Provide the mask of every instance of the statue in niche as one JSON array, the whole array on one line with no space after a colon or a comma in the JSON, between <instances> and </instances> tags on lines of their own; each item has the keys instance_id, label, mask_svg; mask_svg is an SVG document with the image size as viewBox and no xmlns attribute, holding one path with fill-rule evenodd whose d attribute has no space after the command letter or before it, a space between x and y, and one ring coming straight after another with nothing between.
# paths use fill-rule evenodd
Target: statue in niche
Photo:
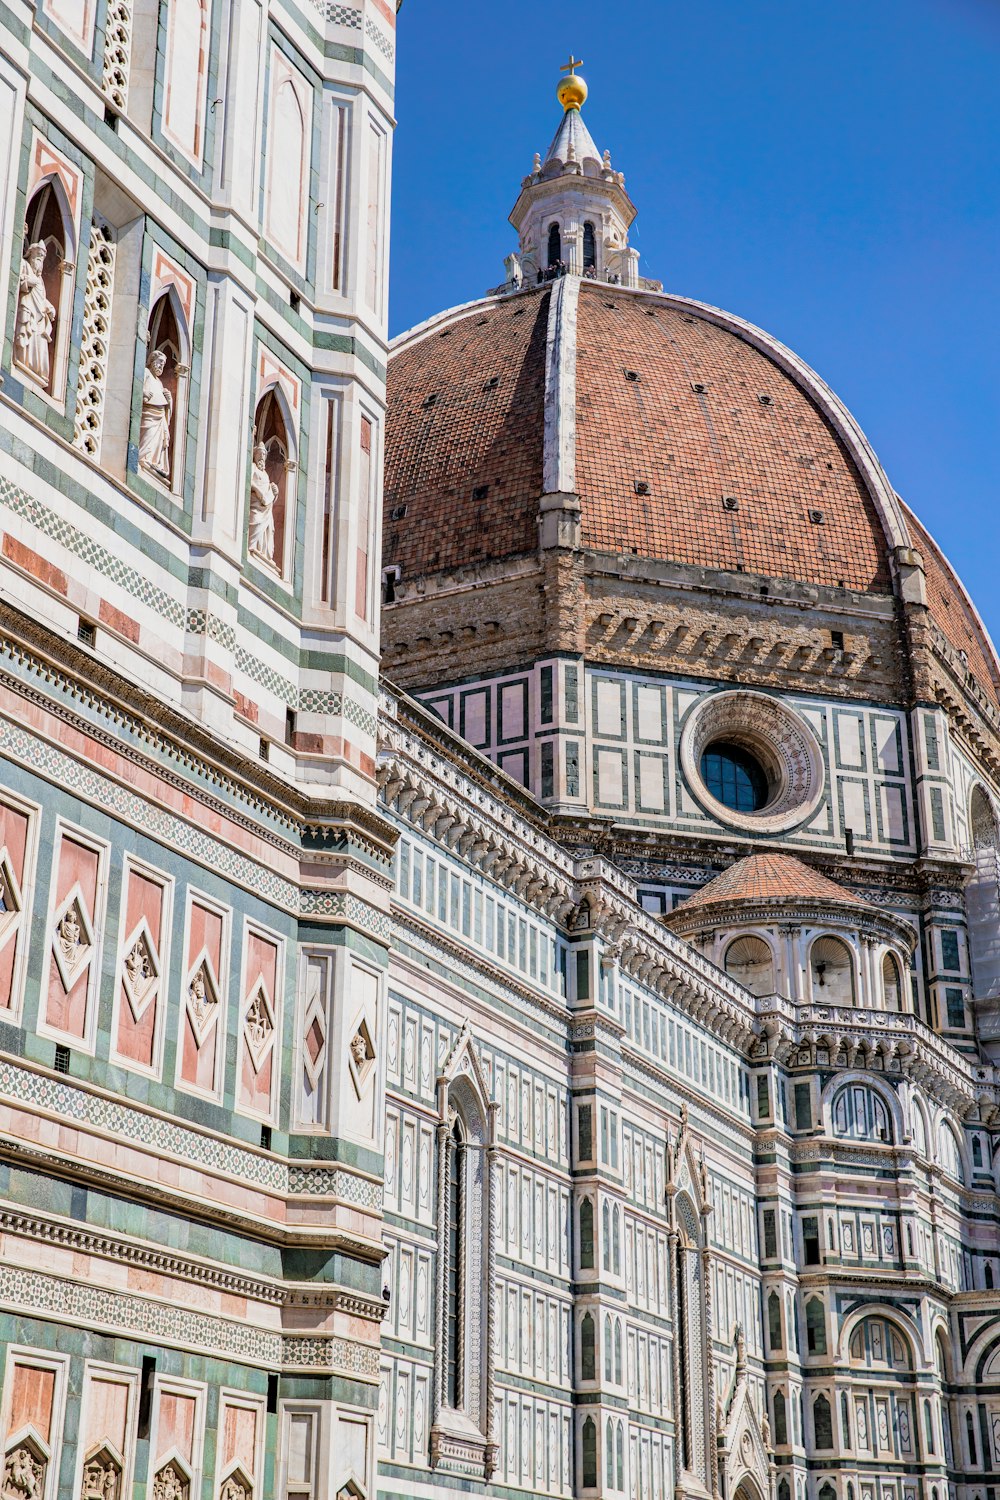
<instances>
[{"instance_id":1,"label":"statue in niche","mask_svg":"<svg viewBox=\"0 0 1000 1500\"><path fill-rule=\"evenodd\" d=\"M521 287L523 279L521 263L517 252L512 252L503 260L506 274L506 285L515 290Z\"/></svg>"},{"instance_id":2,"label":"statue in niche","mask_svg":"<svg viewBox=\"0 0 1000 1500\"><path fill-rule=\"evenodd\" d=\"M248 552L271 567L275 567L274 554L275 547L274 508L279 495L278 486L271 479L267 470L267 448L259 441L253 448L251 471Z\"/></svg>"},{"instance_id":3,"label":"statue in niche","mask_svg":"<svg viewBox=\"0 0 1000 1500\"><path fill-rule=\"evenodd\" d=\"M363 1068L369 1059L369 1053L367 1041L360 1029L351 1039L350 1048L355 1064L359 1069Z\"/></svg>"},{"instance_id":4,"label":"statue in niche","mask_svg":"<svg viewBox=\"0 0 1000 1500\"><path fill-rule=\"evenodd\" d=\"M162 380L166 365L166 354L161 350L155 350L149 359L144 373L139 438L139 465L168 483L170 478L173 415L173 396Z\"/></svg>"},{"instance_id":5,"label":"statue in niche","mask_svg":"<svg viewBox=\"0 0 1000 1500\"><path fill-rule=\"evenodd\" d=\"M57 309L48 301L43 275L48 246L40 239L29 246L21 262L14 343L16 363L25 370L42 386L47 389L50 381L50 349Z\"/></svg>"}]
</instances>

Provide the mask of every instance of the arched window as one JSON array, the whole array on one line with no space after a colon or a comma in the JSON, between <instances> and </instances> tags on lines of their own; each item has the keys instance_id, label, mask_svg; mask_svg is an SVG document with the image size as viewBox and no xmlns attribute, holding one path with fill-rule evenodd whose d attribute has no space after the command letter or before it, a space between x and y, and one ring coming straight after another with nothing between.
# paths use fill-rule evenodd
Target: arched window
<instances>
[{"instance_id":1,"label":"arched window","mask_svg":"<svg viewBox=\"0 0 1000 1500\"><path fill-rule=\"evenodd\" d=\"M786 1402L784 1394L780 1390L775 1392L773 1400L774 1424L774 1440L776 1445L781 1446L787 1444L787 1417Z\"/></svg>"},{"instance_id":2,"label":"arched window","mask_svg":"<svg viewBox=\"0 0 1000 1500\"><path fill-rule=\"evenodd\" d=\"M606 1483L609 1488L614 1487L614 1428L610 1416L606 1424Z\"/></svg>"},{"instance_id":3,"label":"arched window","mask_svg":"<svg viewBox=\"0 0 1000 1500\"><path fill-rule=\"evenodd\" d=\"M778 1489L778 1494L779 1500L790 1500L790 1487L786 1479L782 1479L779 1484Z\"/></svg>"},{"instance_id":4,"label":"arched window","mask_svg":"<svg viewBox=\"0 0 1000 1500\"><path fill-rule=\"evenodd\" d=\"M864 1085L850 1084L840 1089L834 1098L831 1111L834 1136L889 1143L893 1142L893 1134L891 1118L886 1104L874 1090Z\"/></svg>"},{"instance_id":5,"label":"arched window","mask_svg":"<svg viewBox=\"0 0 1000 1500\"><path fill-rule=\"evenodd\" d=\"M561 262L562 258L560 229L558 223L552 223L548 231L547 254L547 266L556 266Z\"/></svg>"},{"instance_id":6,"label":"arched window","mask_svg":"<svg viewBox=\"0 0 1000 1500\"><path fill-rule=\"evenodd\" d=\"M271 386L260 398L255 413L248 528L248 553L256 562L284 577L285 571L286 539L289 531L291 488L293 469L290 426L284 402L277 387Z\"/></svg>"},{"instance_id":7,"label":"arched window","mask_svg":"<svg viewBox=\"0 0 1000 1500\"><path fill-rule=\"evenodd\" d=\"M625 1487L624 1472L624 1435L623 1424L619 1421L617 1425L616 1442L616 1465L617 1487L618 1491L624 1491Z\"/></svg>"},{"instance_id":8,"label":"arched window","mask_svg":"<svg viewBox=\"0 0 1000 1500\"><path fill-rule=\"evenodd\" d=\"M183 487L184 441L186 424L187 377L189 373L187 344L182 321L170 290L165 290L149 312L146 368L144 374L138 440L138 459L140 471L175 493L180 493Z\"/></svg>"},{"instance_id":9,"label":"arched window","mask_svg":"<svg viewBox=\"0 0 1000 1500\"><path fill-rule=\"evenodd\" d=\"M816 1399L813 1405L813 1417L814 1439L816 1448L825 1450L833 1448L832 1416L830 1404L828 1398L821 1394Z\"/></svg>"},{"instance_id":10,"label":"arched window","mask_svg":"<svg viewBox=\"0 0 1000 1500\"><path fill-rule=\"evenodd\" d=\"M581 1323L581 1375L583 1380L591 1380L596 1379L595 1327L592 1315L588 1312L584 1316Z\"/></svg>"},{"instance_id":11,"label":"arched window","mask_svg":"<svg viewBox=\"0 0 1000 1500\"><path fill-rule=\"evenodd\" d=\"M968 1456L969 1464L976 1467L978 1460L974 1418L971 1411L966 1411L966 1429Z\"/></svg>"},{"instance_id":12,"label":"arched window","mask_svg":"<svg viewBox=\"0 0 1000 1500\"><path fill-rule=\"evenodd\" d=\"M580 1263L581 1269L594 1269L594 1214L593 1201L586 1197L581 1200L579 1210L580 1246Z\"/></svg>"},{"instance_id":13,"label":"arched window","mask_svg":"<svg viewBox=\"0 0 1000 1500\"><path fill-rule=\"evenodd\" d=\"M806 1304L806 1317L807 1349L808 1353L825 1354L827 1349L825 1317L825 1311L822 1301L818 1298L810 1298Z\"/></svg>"},{"instance_id":14,"label":"arched window","mask_svg":"<svg viewBox=\"0 0 1000 1500\"><path fill-rule=\"evenodd\" d=\"M938 1135L938 1157L941 1167L960 1183L964 1183L964 1173L961 1153L955 1133L947 1123L942 1122Z\"/></svg>"},{"instance_id":15,"label":"arched window","mask_svg":"<svg viewBox=\"0 0 1000 1500\"><path fill-rule=\"evenodd\" d=\"M602 1259L603 1269L610 1272L612 1268L611 1243L611 1221L610 1206L606 1200L602 1206Z\"/></svg>"},{"instance_id":16,"label":"arched window","mask_svg":"<svg viewBox=\"0 0 1000 1500\"><path fill-rule=\"evenodd\" d=\"M841 1393L841 1419L843 1440L845 1448L850 1449L851 1445L851 1436L848 1395L846 1391Z\"/></svg>"},{"instance_id":17,"label":"arched window","mask_svg":"<svg viewBox=\"0 0 1000 1500\"><path fill-rule=\"evenodd\" d=\"M583 1424L582 1435L582 1479L584 1488L597 1488L597 1433L596 1426L592 1418L588 1416Z\"/></svg>"},{"instance_id":18,"label":"arched window","mask_svg":"<svg viewBox=\"0 0 1000 1500\"><path fill-rule=\"evenodd\" d=\"M969 941L975 997L980 999L1000 995L1000 831L991 802L982 787L976 786L970 800L970 821L976 871L966 889Z\"/></svg>"},{"instance_id":19,"label":"arched window","mask_svg":"<svg viewBox=\"0 0 1000 1500\"><path fill-rule=\"evenodd\" d=\"M614 1366L615 1372L615 1383L621 1385L623 1381L622 1323L620 1319L616 1319L614 1336L615 1354Z\"/></svg>"},{"instance_id":20,"label":"arched window","mask_svg":"<svg viewBox=\"0 0 1000 1500\"><path fill-rule=\"evenodd\" d=\"M435 1290L435 1342L434 1417L431 1433L432 1456L459 1434L467 1445L475 1442L485 1461L491 1417L488 1398L493 1345L494 1305L489 1279L490 1246L495 1236L496 1194L492 1191L495 1107L489 1104L472 1041L461 1041L438 1085L439 1124L437 1142L436 1203L438 1250Z\"/></svg>"},{"instance_id":21,"label":"arched window","mask_svg":"<svg viewBox=\"0 0 1000 1500\"><path fill-rule=\"evenodd\" d=\"M446 1401L451 1408L460 1409L462 1384L462 1324L464 1320L462 1261L462 1232L468 1229L465 1184L465 1148L460 1121L456 1120L450 1136L448 1154L449 1207L447 1244L445 1333Z\"/></svg>"},{"instance_id":22,"label":"arched window","mask_svg":"<svg viewBox=\"0 0 1000 1500\"><path fill-rule=\"evenodd\" d=\"M926 1158L928 1154L928 1148L927 1125L922 1108L914 1102L912 1110L913 1139L915 1148L921 1156Z\"/></svg>"},{"instance_id":23,"label":"arched window","mask_svg":"<svg viewBox=\"0 0 1000 1500\"><path fill-rule=\"evenodd\" d=\"M930 1400L923 1401L925 1444L928 1455L935 1455L935 1442L933 1418Z\"/></svg>"},{"instance_id":24,"label":"arched window","mask_svg":"<svg viewBox=\"0 0 1000 1500\"><path fill-rule=\"evenodd\" d=\"M25 217L25 233L19 277L13 356L17 368L39 389L61 401L65 391L67 355L72 309L72 263L74 252L72 221L58 177L49 178L39 185L30 200Z\"/></svg>"},{"instance_id":25,"label":"arched window","mask_svg":"<svg viewBox=\"0 0 1000 1500\"><path fill-rule=\"evenodd\" d=\"M771 1351L780 1351L783 1347L781 1305L780 1296L774 1291L770 1291L768 1298L768 1328Z\"/></svg>"},{"instance_id":26,"label":"arched window","mask_svg":"<svg viewBox=\"0 0 1000 1500\"><path fill-rule=\"evenodd\" d=\"M894 956L886 952L882 964L882 983L884 1008L888 1011L901 1011L903 1007L903 992L899 966Z\"/></svg>"},{"instance_id":27,"label":"arched window","mask_svg":"<svg viewBox=\"0 0 1000 1500\"><path fill-rule=\"evenodd\" d=\"M689 1196L683 1192L675 1198L676 1221L678 1229L676 1279L679 1328L675 1360L680 1382L681 1410L680 1434L683 1466L706 1483L708 1473L708 1452L706 1440L708 1421L704 1407L707 1385L708 1352L706 1342L703 1272L701 1257L701 1238L698 1214Z\"/></svg>"},{"instance_id":28,"label":"arched window","mask_svg":"<svg viewBox=\"0 0 1000 1500\"><path fill-rule=\"evenodd\" d=\"M974 1136L972 1140L972 1162L975 1167L982 1167L983 1163L982 1145L979 1136Z\"/></svg>"},{"instance_id":29,"label":"arched window","mask_svg":"<svg viewBox=\"0 0 1000 1500\"><path fill-rule=\"evenodd\" d=\"M613 1379L613 1348L612 1325L610 1315L606 1314L604 1325L604 1374L606 1382L611 1383Z\"/></svg>"},{"instance_id":30,"label":"arched window","mask_svg":"<svg viewBox=\"0 0 1000 1500\"><path fill-rule=\"evenodd\" d=\"M724 964L726 971L752 994L756 996L765 996L774 993L774 969L771 951L766 942L758 936L746 935L735 939L726 950Z\"/></svg>"},{"instance_id":31,"label":"arched window","mask_svg":"<svg viewBox=\"0 0 1000 1500\"><path fill-rule=\"evenodd\" d=\"M994 1289L994 1273L992 1263L988 1260L984 1266L984 1283L986 1289Z\"/></svg>"},{"instance_id":32,"label":"arched window","mask_svg":"<svg viewBox=\"0 0 1000 1500\"><path fill-rule=\"evenodd\" d=\"M810 966L813 1001L818 1004L847 1006L854 1004L854 973L851 953L846 944L834 937L822 936L814 942L810 951Z\"/></svg>"},{"instance_id":33,"label":"arched window","mask_svg":"<svg viewBox=\"0 0 1000 1500\"><path fill-rule=\"evenodd\" d=\"M596 237L593 223L589 222L584 223L583 234L583 272L596 269Z\"/></svg>"},{"instance_id":34,"label":"arched window","mask_svg":"<svg viewBox=\"0 0 1000 1500\"><path fill-rule=\"evenodd\" d=\"M621 1271L621 1213L619 1205L615 1205L613 1212L613 1232L612 1239L613 1261L613 1274L620 1275Z\"/></svg>"}]
</instances>

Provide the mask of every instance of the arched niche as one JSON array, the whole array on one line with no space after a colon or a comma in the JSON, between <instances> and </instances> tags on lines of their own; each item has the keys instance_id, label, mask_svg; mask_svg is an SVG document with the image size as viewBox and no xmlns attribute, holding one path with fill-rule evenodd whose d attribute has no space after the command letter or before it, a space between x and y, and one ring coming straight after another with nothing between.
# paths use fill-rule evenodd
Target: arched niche
<instances>
[{"instance_id":1,"label":"arched niche","mask_svg":"<svg viewBox=\"0 0 1000 1500\"><path fill-rule=\"evenodd\" d=\"M944 1171L960 1183L965 1184L967 1179L963 1152L955 1130L947 1120L942 1118L938 1123L936 1134L938 1163Z\"/></svg>"},{"instance_id":2,"label":"arched niche","mask_svg":"<svg viewBox=\"0 0 1000 1500\"><path fill-rule=\"evenodd\" d=\"M73 221L63 185L57 174L44 179L33 192L26 211L14 336L14 364L40 390L60 401L65 387L72 307L73 272L76 252Z\"/></svg>"},{"instance_id":3,"label":"arched niche","mask_svg":"<svg viewBox=\"0 0 1000 1500\"><path fill-rule=\"evenodd\" d=\"M899 1012L905 1008L902 974L898 960L892 953L887 951L883 957L881 968L882 984L882 1002L885 1010Z\"/></svg>"},{"instance_id":4,"label":"arched niche","mask_svg":"<svg viewBox=\"0 0 1000 1500\"><path fill-rule=\"evenodd\" d=\"M972 840L975 871L966 888L966 899L970 953L975 997L980 998L1000 996L1000 827L991 800L982 786L978 784L972 791L969 807L969 822Z\"/></svg>"},{"instance_id":5,"label":"arched niche","mask_svg":"<svg viewBox=\"0 0 1000 1500\"><path fill-rule=\"evenodd\" d=\"M546 266L551 267L559 264L562 259L562 246L560 226L556 221L549 226L547 237L547 253Z\"/></svg>"},{"instance_id":6,"label":"arched niche","mask_svg":"<svg viewBox=\"0 0 1000 1500\"><path fill-rule=\"evenodd\" d=\"M168 286L159 295L150 310L138 440L139 470L173 493L181 493L183 478L190 344L185 318L175 291Z\"/></svg>"},{"instance_id":7,"label":"arched niche","mask_svg":"<svg viewBox=\"0 0 1000 1500\"><path fill-rule=\"evenodd\" d=\"M290 535L294 512L295 434L290 409L280 385L274 383L262 393L255 412L248 531L248 552L255 560L284 577L291 550Z\"/></svg>"},{"instance_id":8,"label":"arched niche","mask_svg":"<svg viewBox=\"0 0 1000 1500\"><path fill-rule=\"evenodd\" d=\"M854 962L851 951L847 944L837 937L823 935L814 940L810 950L809 962L813 1003L835 1006L852 1006L855 1002Z\"/></svg>"},{"instance_id":9,"label":"arched niche","mask_svg":"<svg viewBox=\"0 0 1000 1500\"><path fill-rule=\"evenodd\" d=\"M775 981L773 955L767 942L759 936L749 934L739 936L730 943L725 952L724 965L726 972L755 996L765 996L775 993Z\"/></svg>"}]
</instances>

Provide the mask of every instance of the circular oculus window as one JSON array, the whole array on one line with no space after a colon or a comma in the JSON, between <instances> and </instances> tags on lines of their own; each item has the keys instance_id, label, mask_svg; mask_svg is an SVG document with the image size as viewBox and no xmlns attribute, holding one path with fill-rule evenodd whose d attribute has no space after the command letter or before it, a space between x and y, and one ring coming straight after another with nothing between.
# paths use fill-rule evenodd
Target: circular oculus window
<instances>
[{"instance_id":1,"label":"circular oculus window","mask_svg":"<svg viewBox=\"0 0 1000 1500\"><path fill-rule=\"evenodd\" d=\"M807 819L818 807L824 788L824 763L817 737L803 718L783 703L762 693L738 690L718 693L702 699L687 714L681 737L680 754L685 778L701 806L718 822L747 831L771 833L785 832Z\"/></svg>"}]
</instances>

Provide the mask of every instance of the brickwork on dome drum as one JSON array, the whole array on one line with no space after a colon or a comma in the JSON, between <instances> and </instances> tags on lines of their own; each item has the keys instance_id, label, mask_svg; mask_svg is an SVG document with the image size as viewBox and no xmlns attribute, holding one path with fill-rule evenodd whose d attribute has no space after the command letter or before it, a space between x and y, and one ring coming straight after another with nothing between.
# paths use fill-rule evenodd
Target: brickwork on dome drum
<instances>
[{"instance_id":1,"label":"brickwork on dome drum","mask_svg":"<svg viewBox=\"0 0 1000 1500\"><path fill-rule=\"evenodd\" d=\"M955 650L964 656L968 668L994 707L1000 707L1000 676L983 637L982 629L972 612L960 587L936 544L913 514L908 511L907 518L916 546L924 560L928 609L932 619Z\"/></svg>"},{"instance_id":2,"label":"brickwork on dome drum","mask_svg":"<svg viewBox=\"0 0 1000 1500\"><path fill-rule=\"evenodd\" d=\"M529 552L537 546L537 508L542 489L543 403L548 292L499 305L483 304L453 323L394 353L391 364L384 499L385 532L384 563L401 565L404 578L455 567L475 560ZM393 515L405 504L405 516Z\"/></svg>"},{"instance_id":3,"label":"brickwork on dome drum","mask_svg":"<svg viewBox=\"0 0 1000 1500\"><path fill-rule=\"evenodd\" d=\"M613 289L584 285L581 289L578 344L577 479L583 500L582 539L585 546L728 570L787 577L865 592L890 593L886 538L871 498L844 447L805 393L756 348L700 317ZM636 482L649 484L649 494L636 493Z\"/></svg>"}]
</instances>

